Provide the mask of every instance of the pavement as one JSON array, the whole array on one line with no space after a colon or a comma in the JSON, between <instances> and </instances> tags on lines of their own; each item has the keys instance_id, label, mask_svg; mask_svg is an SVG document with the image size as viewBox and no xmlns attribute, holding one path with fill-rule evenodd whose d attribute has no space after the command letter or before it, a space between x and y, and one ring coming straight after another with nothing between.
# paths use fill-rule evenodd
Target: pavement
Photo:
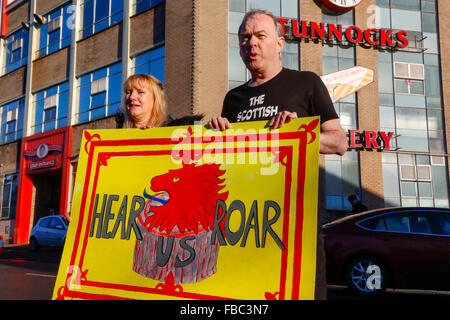
<instances>
[{"instance_id":1,"label":"pavement","mask_svg":"<svg viewBox=\"0 0 450 320\"><path fill-rule=\"evenodd\" d=\"M61 248L46 247L42 248L35 252L31 251L28 245L18 244L10 244L4 246L4 252L0 254L0 260L18 260L31 261L51 263L55 263L59 264L61 257L63 249Z\"/></svg>"}]
</instances>

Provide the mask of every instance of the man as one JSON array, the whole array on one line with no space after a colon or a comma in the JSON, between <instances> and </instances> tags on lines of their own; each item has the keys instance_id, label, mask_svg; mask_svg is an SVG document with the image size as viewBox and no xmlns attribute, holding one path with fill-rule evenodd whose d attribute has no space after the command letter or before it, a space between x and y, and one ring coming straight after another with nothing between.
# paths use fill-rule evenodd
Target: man
<instances>
[{"instance_id":1,"label":"man","mask_svg":"<svg viewBox=\"0 0 450 320\"><path fill-rule=\"evenodd\" d=\"M296 117L314 116L319 115L321 119L319 152L327 154L336 154L343 155L348 149L346 135L342 128L327 90L320 78L312 72L302 72L285 69L281 66L280 54L284 45L281 26L273 14L263 10L252 10L245 15L239 30L240 55L252 77L249 82L228 92L224 100L221 117L214 117L209 122L209 127L221 130L230 129L230 122L262 120L270 120L269 125L276 130ZM326 299L325 256L320 226L318 226L316 293L316 299Z\"/></svg>"},{"instance_id":2,"label":"man","mask_svg":"<svg viewBox=\"0 0 450 320\"><path fill-rule=\"evenodd\" d=\"M221 117L213 117L209 123L210 127L221 130L230 129L230 122L262 120L270 120L269 125L276 130L292 119L302 116L321 115L320 136L320 152L343 155L347 149L347 141L345 132L342 128L327 90L319 77L311 72L300 72L282 68L280 54L284 45L284 39L281 33L281 26L274 15L268 11L254 10L246 14L239 29L240 56L253 77L249 82L230 91L225 97Z\"/></svg>"},{"instance_id":3,"label":"man","mask_svg":"<svg viewBox=\"0 0 450 320\"><path fill-rule=\"evenodd\" d=\"M353 195L348 196L348 200L352 206L352 213L355 214L366 211L368 210L367 206L365 206L362 202L358 200L356 195L355 194L351 194Z\"/></svg>"}]
</instances>

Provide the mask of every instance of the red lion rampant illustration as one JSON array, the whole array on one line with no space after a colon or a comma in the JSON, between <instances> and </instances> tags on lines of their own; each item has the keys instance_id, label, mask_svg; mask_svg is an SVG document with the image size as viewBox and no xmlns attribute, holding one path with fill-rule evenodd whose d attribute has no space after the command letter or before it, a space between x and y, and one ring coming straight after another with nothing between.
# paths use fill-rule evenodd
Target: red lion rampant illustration
<instances>
[{"instance_id":1,"label":"red lion rampant illustration","mask_svg":"<svg viewBox=\"0 0 450 320\"><path fill-rule=\"evenodd\" d=\"M218 241L212 241L216 204L219 199L225 202L228 196L228 192L219 193L224 187L225 179L221 178L225 173L218 164L208 164L198 165L194 163L184 165L180 168L152 178L151 183L151 190L157 195L151 196L144 191L144 196L149 199L138 219L143 239L136 241L134 256L133 270L142 275L157 280L163 281L173 277L175 283L191 283L200 281L210 276L216 272L216 265L219 247ZM227 213L218 211L219 216ZM223 228L223 220L218 227Z\"/></svg>"},{"instance_id":2,"label":"red lion rampant illustration","mask_svg":"<svg viewBox=\"0 0 450 320\"><path fill-rule=\"evenodd\" d=\"M226 172L219 169L220 165L212 164L206 164L198 166L194 164L188 164L179 169L171 170L166 174L154 177L151 181L151 189L155 192L166 191L169 195L169 200L165 205L152 208L153 215L147 218L145 222L147 229L159 228L160 232L165 232L169 235L176 224L180 232L192 231L195 233L199 233L199 222L205 230L212 230L213 226L216 203L218 199L225 201L228 196L228 191L224 193L219 193L225 186L219 186L226 180L218 178Z\"/></svg>"}]
</instances>

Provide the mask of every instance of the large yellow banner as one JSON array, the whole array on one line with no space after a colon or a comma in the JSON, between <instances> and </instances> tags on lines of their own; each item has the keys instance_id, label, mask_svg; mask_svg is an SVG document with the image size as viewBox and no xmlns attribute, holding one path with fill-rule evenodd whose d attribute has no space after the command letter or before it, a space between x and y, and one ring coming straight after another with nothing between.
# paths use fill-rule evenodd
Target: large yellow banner
<instances>
[{"instance_id":1,"label":"large yellow banner","mask_svg":"<svg viewBox=\"0 0 450 320\"><path fill-rule=\"evenodd\" d=\"M314 299L316 260L317 204L318 182L319 118L295 119L278 130L271 130L265 121L232 124L232 128L221 132L198 125L149 129L85 130L81 144L71 211L71 219L53 295L53 299L268 299Z\"/></svg>"}]
</instances>

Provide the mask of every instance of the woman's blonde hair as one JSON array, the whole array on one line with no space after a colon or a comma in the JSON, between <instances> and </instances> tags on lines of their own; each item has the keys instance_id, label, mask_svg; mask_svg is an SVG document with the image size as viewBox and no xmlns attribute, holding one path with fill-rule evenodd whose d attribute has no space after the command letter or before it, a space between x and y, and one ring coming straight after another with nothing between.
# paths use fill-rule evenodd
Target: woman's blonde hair
<instances>
[{"instance_id":1,"label":"woman's blonde hair","mask_svg":"<svg viewBox=\"0 0 450 320\"><path fill-rule=\"evenodd\" d=\"M157 127L164 123L167 119L167 108L164 96L163 85L161 81L150 75L146 74L136 74L130 76L125 82L123 86L125 93L128 88L140 88L145 87L149 89L152 93L154 97L154 103L148 125L155 127ZM134 128L134 122L130 115L126 106L126 100L122 107L122 112L124 116L123 128Z\"/></svg>"}]
</instances>

